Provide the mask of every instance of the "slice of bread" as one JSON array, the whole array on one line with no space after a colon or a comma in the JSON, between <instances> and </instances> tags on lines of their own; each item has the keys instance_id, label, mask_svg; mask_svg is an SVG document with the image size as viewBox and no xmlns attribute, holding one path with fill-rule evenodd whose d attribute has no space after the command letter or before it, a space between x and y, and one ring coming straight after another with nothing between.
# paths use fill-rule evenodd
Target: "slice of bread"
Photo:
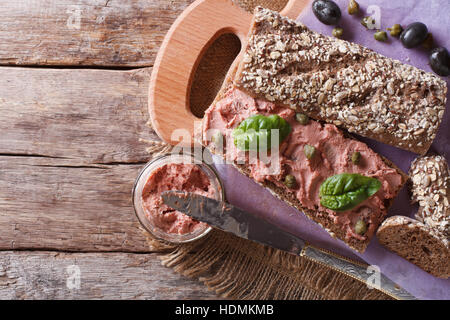
<instances>
[{"instance_id":1,"label":"slice of bread","mask_svg":"<svg viewBox=\"0 0 450 320\"><path fill-rule=\"evenodd\" d=\"M412 183L411 188L412 198L413 202L418 202L420 207L416 215L416 219L433 229L441 233L448 239L450 238L450 205L449 201L450 195L450 173L446 159L442 156L438 155L431 155L424 157L419 157L414 160L409 171Z\"/></svg>"},{"instance_id":2,"label":"slice of bread","mask_svg":"<svg viewBox=\"0 0 450 320\"><path fill-rule=\"evenodd\" d=\"M420 154L426 153L435 137L445 111L447 86L445 81L436 75L386 57L360 45L332 37L325 36L310 30L302 24L282 16L277 12L257 7L242 58L234 81L236 86L251 96L267 100L293 109L317 120L324 121L366 137Z\"/></svg>"},{"instance_id":3,"label":"slice of bread","mask_svg":"<svg viewBox=\"0 0 450 320\"><path fill-rule=\"evenodd\" d=\"M263 181L254 181L267 189L271 194L295 208L306 215L310 219L322 226L332 237L339 239L351 248L359 252L364 252L370 242L371 236L364 240L359 240L354 238L346 239L346 232L334 223L331 217L327 215L318 215L316 211L306 208L299 200L296 196L295 193L276 185L270 181L267 180ZM227 91L233 87L232 80L233 70L231 70L228 78L210 108L211 108L219 101L224 98ZM402 186L405 184L409 177L391 161L384 157L380 156L384 163L393 168L402 176ZM247 165L239 164L234 162L233 165L238 171L252 179L251 171ZM388 209L392 204L395 198L385 199L386 214ZM207 145L203 139L203 143L212 153L219 154L211 144ZM355 139L353 137L347 134L346 137L348 138ZM397 193L401 190L401 186L397 192Z\"/></svg>"},{"instance_id":4,"label":"slice of bread","mask_svg":"<svg viewBox=\"0 0 450 320\"><path fill-rule=\"evenodd\" d=\"M306 208L302 204L297 198L294 193L290 192L280 187L269 181L256 182L271 192L271 194L295 208L320 225L333 237L341 240L346 243L349 247L359 252L364 252L370 242L371 238L362 241L352 238L347 240L345 232L341 228L337 227L330 217L323 215L319 215L313 210ZM211 108L218 102L224 98L228 90L234 87L233 81L239 64L235 63L230 69L224 82L215 99L209 108ZM392 162L388 159L382 156L380 156L385 163L390 167L396 169L402 178L402 184L403 186L410 177L400 169ZM239 171L250 178L252 178L249 168L245 165L234 163L232 165ZM209 145L204 143L205 142L202 138L197 137L212 153L216 153L216 150ZM395 198L395 197L386 201L385 205L387 209L391 206ZM344 133L346 137L354 139L350 134Z\"/></svg>"},{"instance_id":5,"label":"slice of bread","mask_svg":"<svg viewBox=\"0 0 450 320\"><path fill-rule=\"evenodd\" d=\"M428 226L414 219L403 216L394 216L385 220L379 228L377 232L377 238L382 245L399 255L408 260L427 272L437 277L447 279L450 275L450 250L448 241L440 234Z\"/></svg>"},{"instance_id":6,"label":"slice of bread","mask_svg":"<svg viewBox=\"0 0 450 320\"><path fill-rule=\"evenodd\" d=\"M306 216L320 225L333 237L339 239L351 248L359 252L364 252L370 242L371 238L360 240L353 238L347 239L345 231L335 224L333 220L328 215L318 215L316 211L306 208L298 199L294 193L278 186L268 180L261 182L255 181L259 184L264 187L276 197L287 203L298 210L304 213ZM242 56L239 56L230 69L219 92L210 107L211 108L218 102L224 98L228 90L236 87L234 81L236 77ZM386 165L396 170L402 176L402 187L410 177L387 158L380 156ZM233 166L239 170L243 174L251 178L252 178L249 167L241 164L233 163ZM212 153L216 153L216 150L205 142L203 138L197 137L197 139L201 140L204 146L208 148ZM395 197L385 200L386 214L388 209L392 204L395 198ZM349 133L343 133L348 138L355 139ZM402 189L400 187L397 192L397 193Z\"/></svg>"}]
</instances>

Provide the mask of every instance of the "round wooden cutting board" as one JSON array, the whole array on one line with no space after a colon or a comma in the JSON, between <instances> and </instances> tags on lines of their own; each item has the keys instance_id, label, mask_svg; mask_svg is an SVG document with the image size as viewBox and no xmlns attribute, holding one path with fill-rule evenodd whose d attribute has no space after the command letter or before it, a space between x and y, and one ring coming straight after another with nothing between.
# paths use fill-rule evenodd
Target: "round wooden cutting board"
<instances>
[{"instance_id":1,"label":"round wooden cutting board","mask_svg":"<svg viewBox=\"0 0 450 320\"><path fill-rule=\"evenodd\" d=\"M153 128L161 139L166 142L174 145L180 143L177 129L183 129L186 134L193 135L195 122L201 120L192 113L190 105L190 92L194 77L198 66L208 48L220 37L225 34L235 34L241 42L241 50L230 69L239 61L239 57L245 48L245 40L251 24L252 16L230 0L198 0L191 4L176 20L166 35L156 58L151 77L149 89L149 112ZM309 0L289 0L281 13L286 16L295 19L307 4Z\"/></svg>"}]
</instances>

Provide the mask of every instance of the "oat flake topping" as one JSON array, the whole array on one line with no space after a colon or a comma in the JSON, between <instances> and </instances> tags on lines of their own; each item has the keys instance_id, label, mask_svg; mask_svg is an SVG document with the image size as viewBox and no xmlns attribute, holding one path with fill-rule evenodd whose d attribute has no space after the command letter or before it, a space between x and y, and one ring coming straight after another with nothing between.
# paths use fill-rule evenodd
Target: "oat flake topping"
<instances>
[{"instance_id":1,"label":"oat flake topping","mask_svg":"<svg viewBox=\"0 0 450 320\"><path fill-rule=\"evenodd\" d=\"M436 230L443 235L448 240L450 237L450 207L449 203L450 189L450 172L445 158L441 156L428 156L418 158L411 164L410 174L412 182L412 189L411 187L413 201L419 202L420 208L416 216L416 219Z\"/></svg>"},{"instance_id":2,"label":"oat flake topping","mask_svg":"<svg viewBox=\"0 0 450 320\"><path fill-rule=\"evenodd\" d=\"M279 13L258 7L255 12L254 25L235 80L235 85L254 96L282 104L306 114L313 118L335 124L353 132L408 150L422 154L426 153L435 136L444 114L446 99L446 82L437 76L414 67L383 56L359 45L311 31L302 24L281 16Z\"/></svg>"}]
</instances>

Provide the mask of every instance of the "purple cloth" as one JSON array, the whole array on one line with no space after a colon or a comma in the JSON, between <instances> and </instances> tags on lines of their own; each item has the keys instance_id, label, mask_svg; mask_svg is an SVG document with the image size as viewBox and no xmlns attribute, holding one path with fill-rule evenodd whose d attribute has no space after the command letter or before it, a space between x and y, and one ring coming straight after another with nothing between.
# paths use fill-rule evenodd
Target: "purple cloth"
<instances>
[{"instance_id":1,"label":"purple cloth","mask_svg":"<svg viewBox=\"0 0 450 320\"><path fill-rule=\"evenodd\" d=\"M312 244L335 252L356 260L362 260L370 264L380 266L381 272L419 299L450 299L450 280L438 279L381 246L375 237L363 255L348 248L342 241L334 239L319 226L288 205L272 196L269 192L228 165L217 165L218 172L224 183L227 199L231 203L244 209L261 215L280 227L308 241ZM377 42L373 37L374 30L366 30L360 23L361 17L367 15L366 10L369 5L378 5L381 9L381 28L384 30L397 22L403 26L416 21L425 23L439 46L450 48L450 25L448 19L450 0L404 0L400 1L384 0L359 0L360 12L359 16L349 16L346 9L349 0L336 0L342 11L341 25L344 29L344 39L364 45L382 54L431 72L426 51L422 48L410 49L404 48L398 39L390 37L387 43ZM407 173L411 162L418 155L365 138L360 138L374 150L390 159ZM450 158L450 112L447 110L437 136L430 150L445 156L448 162ZM389 215L403 215L413 217L418 206L412 206L405 186L389 211ZM309 6L297 19L313 30L329 36L334 27L324 25L317 20ZM450 82L447 77L447 83L450 88Z\"/></svg>"}]
</instances>

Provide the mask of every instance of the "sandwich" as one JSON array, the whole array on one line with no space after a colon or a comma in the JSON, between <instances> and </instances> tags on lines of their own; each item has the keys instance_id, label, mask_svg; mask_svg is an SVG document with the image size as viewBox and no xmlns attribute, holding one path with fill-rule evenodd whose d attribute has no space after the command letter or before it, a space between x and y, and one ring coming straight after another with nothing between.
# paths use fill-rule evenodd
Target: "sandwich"
<instances>
[{"instance_id":1,"label":"sandwich","mask_svg":"<svg viewBox=\"0 0 450 320\"><path fill-rule=\"evenodd\" d=\"M367 145L353 137L354 133L418 153L425 153L431 145L443 116L445 106L446 84L439 77L380 55L359 45L321 35L309 30L303 25L280 15L276 12L257 7L244 52L229 72L216 98L205 113L202 124L202 144L215 154L222 155L242 173L266 188L275 196L289 204L323 227L331 236L341 240L355 251L364 252L386 215L389 208L408 178L394 163L370 149ZM257 153L264 149L271 155L276 149L278 156L265 159L251 157L252 150ZM271 137L267 130L277 128L277 136Z\"/></svg>"}]
</instances>

